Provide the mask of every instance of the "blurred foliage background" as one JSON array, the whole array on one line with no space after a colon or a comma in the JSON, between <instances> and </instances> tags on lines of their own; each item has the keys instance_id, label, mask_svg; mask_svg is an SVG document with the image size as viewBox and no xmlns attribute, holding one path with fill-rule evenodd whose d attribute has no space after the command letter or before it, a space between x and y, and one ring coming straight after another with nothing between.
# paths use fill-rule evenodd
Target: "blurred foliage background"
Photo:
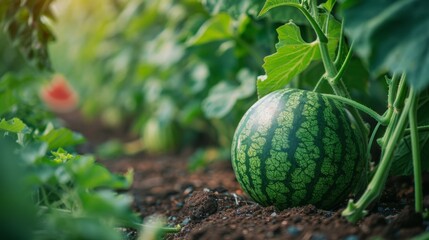
<instances>
[{"instance_id":1,"label":"blurred foliage background","mask_svg":"<svg viewBox=\"0 0 429 240\"><path fill-rule=\"evenodd\" d=\"M286 8L264 18L256 18L257 13L262 3L255 3L240 5L240 0L225 9L215 1L180 0L86 1L80 0L74 1L66 0L54 4L57 21L53 27L57 40L50 48L53 68L65 76L77 88L82 100L81 109L86 118L100 118L104 124L113 127L126 123L131 123L129 131L141 136L144 149L150 152L168 152L188 146L219 146L224 149L229 149L234 129L244 112L256 101L255 84L257 76L264 74L262 66L264 57L272 53L277 40L275 28L292 17L299 16L293 9ZM321 63L314 63L314 67L300 75L294 83L296 87L309 88L314 85L323 70ZM356 96L365 99L369 90L368 74L349 74L366 79L349 79L351 83L356 82L353 87ZM367 71L357 59L354 63L353 71ZM308 30L301 16L296 18L303 28ZM308 38L312 38L311 31L307 31ZM385 91L380 87L371 90Z\"/></svg>"},{"instance_id":2,"label":"blurred foliage background","mask_svg":"<svg viewBox=\"0 0 429 240\"><path fill-rule=\"evenodd\" d=\"M92 1L74 0L50 1L46 0L14 1L9 0L0 4L0 12L3 20L3 31L0 36L2 64L0 68L5 92L14 89L16 103L25 101L28 109L44 108L35 89L48 82L54 72L62 74L76 90L80 99L79 111L85 119L101 120L102 124L115 129L124 129L125 134L132 134L138 137L144 150L150 153L164 153L187 148L208 148L208 152L213 152L212 147L220 149L220 157L227 157L235 127L243 114L257 99L255 85L257 77L264 74L262 66L264 57L275 52L277 37L276 28L292 18L300 26L304 39L310 41L315 37L304 18L294 8L280 8L262 18L256 17L264 1L234 1L226 3L208 0L109 0L96 0ZM354 98L381 111L385 109L385 81L369 75L363 63L355 57L346 75L345 80ZM313 62L310 67L293 79L289 86L307 89L311 89L324 71L321 62ZM21 82L29 82L22 85L25 90L6 87L7 82ZM23 109L9 102L9 115L13 116ZM21 81L7 81L7 76L13 76ZM43 122L47 115L36 114ZM104 150L114 148L116 144L109 144ZM322 91L330 91L328 86L322 86ZM214 155L198 152L198 156Z\"/></svg>"},{"instance_id":3,"label":"blurred foliage background","mask_svg":"<svg viewBox=\"0 0 429 240\"><path fill-rule=\"evenodd\" d=\"M159 1L135 1L63 1L58 3L58 21L54 30L59 39L51 48L53 66L76 86L82 98L82 111L86 117L100 117L105 124L115 127L132 118L131 131L141 135L145 149L151 152L163 152L198 143L212 144L228 147L236 124L244 112L256 98L255 93L256 76L262 73L261 61L274 43L273 33L267 33L263 22L253 21L247 16L242 14L237 20L226 14L210 15L199 1L192 0L182 1L163 0Z\"/></svg>"}]
</instances>

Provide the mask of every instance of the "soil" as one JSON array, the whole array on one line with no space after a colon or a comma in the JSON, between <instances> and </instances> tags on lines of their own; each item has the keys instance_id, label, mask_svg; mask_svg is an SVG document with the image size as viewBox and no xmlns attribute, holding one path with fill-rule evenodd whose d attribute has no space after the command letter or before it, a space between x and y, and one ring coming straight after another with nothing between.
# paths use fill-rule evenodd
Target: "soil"
<instances>
[{"instance_id":1,"label":"soil","mask_svg":"<svg viewBox=\"0 0 429 240\"><path fill-rule=\"evenodd\" d=\"M385 190L380 198L371 208L367 216L356 224L348 223L341 215L342 210L346 205L345 201L338 209L328 210L318 209L311 205L287 209L279 211L273 207L263 207L252 201L241 189L236 180L229 161L218 161L191 173L187 168L189 157L193 151L185 150L179 154L152 156L144 154L107 161L99 161L114 172L123 173L130 168L134 169L135 179L132 187L128 192L134 196L133 208L144 218L155 214L165 216L169 225L174 226L178 224L182 226L179 233L165 235L166 239L301 239L315 240L336 239L352 240L367 239L409 239L424 232L429 233L429 221L423 219L422 215L414 212L414 195L412 177L393 177L388 180ZM92 142L99 143L100 138L97 129L91 126L87 132L83 124L74 124L69 122L69 127L81 132ZM424 207L429 209L429 174L424 174ZM94 146L87 146L83 149L93 149ZM106 129L98 129L105 132Z\"/></svg>"},{"instance_id":2,"label":"soil","mask_svg":"<svg viewBox=\"0 0 429 240\"><path fill-rule=\"evenodd\" d=\"M408 177L398 177L389 179L387 187L378 203L373 206L368 216L356 224L348 223L341 215L342 208L330 211L318 209L311 205L278 211L273 207L263 207L254 202L244 194L234 176L231 165L228 161L217 162L195 172L188 172L187 167L187 153L180 156L148 156L142 155L103 163L114 172L123 172L132 167L135 172L135 180L130 192L135 198L134 207L144 217L154 214L160 214L166 216L170 225L174 226L178 224L182 226L180 233L167 235L166 239L310 239L314 240L333 239L345 239L349 240L364 239L369 239L376 236L386 239L407 239L429 230L429 222L423 220L422 215L414 213L413 192L412 180ZM425 208L429 207L429 194L426 189L425 196ZM429 179L426 174L424 186L429 186Z\"/></svg>"}]
</instances>

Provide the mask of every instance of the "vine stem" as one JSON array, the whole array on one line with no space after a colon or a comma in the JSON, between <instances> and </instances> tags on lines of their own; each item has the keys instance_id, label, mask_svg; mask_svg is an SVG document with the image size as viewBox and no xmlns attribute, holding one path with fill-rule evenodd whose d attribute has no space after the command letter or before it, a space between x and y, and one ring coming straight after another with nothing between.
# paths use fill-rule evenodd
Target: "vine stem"
<instances>
[{"instance_id":1,"label":"vine stem","mask_svg":"<svg viewBox=\"0 0 429 240\"><path fill-rule=\"evenodd\" d=\"M388 100L389 107L386 115L389 119L389 123L385 131L385 133L381 140L382 153L386 147L386 143L395 130L397 124L398 118L392 118L393 114L401 111L404 104L405 95L406 79L406 74L402 74L400 78L395 76L393 77L389 87Z\"/></svg>"},{"instance_id":2,"label":"vine stem","mask_svg":"<svg viewBox=\"0 0 429 240\"><path fill-rule=\"evenodd\" d=\"M422 132L429 131L429 125L425 125L423 126L417 126L417 130L418 132ZM404 132L408 133L412 130L409 128L408 128L404 130L406 131Z\"/></svg>"},{"instance_id":3,"label":"vine stem","mask_svg":"<svg viewBox=\"0 0 429 240\"><path fill-rule=\"evenodd\" d=\"M322 61L326 72L328 82L333 90L335 94L346 98L351 99L351 97L344 83L341 78L346 66L351 58L351 51L349 51L347 61L344 61L341 68L339 68L343 70L340 72L338 72L332 59L330 58L328 49L327 42L320 41L319 47L321 54ZM352 107L349 110L355 121L359 130L365 138L366 143L368 139L369 130L366 126L364 121L359 113L356 109ZM315 34L318 34L317 30Z\"/></svg>"},{"instance_id":4,"label":"vine stem","mask_svg":"<svg viewBox=\"0 0 429 240\"><path fill-rule=\"evenodd\" d=\"M415 96L411 101L411 105L409 113L409 121L411 136L410 134L411 140L412 153L413 165L414 183L415 199L415 212L421 213L423 209L423 203L422 182L421 163L420 148L419 135L417 125L417 108L418 96Z\"/></svg>"},{"instance_id":5,"label":"vine stem","mask_svg":"<svg viewBox=\"0 0 429 240\"><path fill-rule=\"evenodd\" d=\"M352 56L353 46L354 44L352 43L349 49L345 59L338 72L335 77L333 77L330 81L334 82L332 83L334 84L340 80L344 73L346 68L348 67L350 61Z\"/></svg>"},{"instance_id":6,"label":"vine stem","mask_svg":"<svg viewBox=\"0 0 429 240\"><path fill-rule=\"evenodd\" d=\"M322 94L325 96L332 99L335 99L341 102L351 106L367 114L373 118L378 122L382 124L384 124L388 122L388 119L383 116L379 115L378 113L366 106L350 99L336 95L330 94Z\"/></svg>"},{"instance_id":7,"label":"vine stem","mask_svg":"<svg viewBox=\"0 0 429 240\"><path fill-rule=\"evenodd\" d=\"M344 45L344 21L345 23L344 18L342 22L341 21L341 25L340 36L341 36L339 40L338 49L336 57L334 61L335 66L339 67L341 56L343 51Z\"/></svg>"},{"instance_id":8,"label":"vine stem","mask_svg":"<svg viewBox=\"0 0 429 240\"><path fill-rule=\"evenodd\" d=\"M393 118L399 118L398 121L393 121L393 123L397 122L396 126L393 128L394 130L391 135L387 138L387 143L385 148L379 165L372 179L364 193L359 200L355 204L351 199L346 209L342 213L349 221L354 223L363 217L366 213L365 209L367 208L369 204L379 196L382 190L389 173L393 158L392 157L396 146L399 140L403 135L408 119L408 115L412 105L416 98L416 94L414 90L410 89L409 97L406 101L403 111L399 112L395 111Z\"/></svg>"}]
</instances>

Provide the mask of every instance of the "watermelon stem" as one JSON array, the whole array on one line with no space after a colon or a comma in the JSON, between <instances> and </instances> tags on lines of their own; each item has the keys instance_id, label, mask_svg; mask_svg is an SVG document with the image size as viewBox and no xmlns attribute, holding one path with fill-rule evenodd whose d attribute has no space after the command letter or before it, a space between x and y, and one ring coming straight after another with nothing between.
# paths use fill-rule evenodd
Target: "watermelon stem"
<instances>
[{"instance_id":1,"label":"watermelon stem","mask_svg":"<svg viewBox=\"0 0 429 240\"><path fill-rule=\"evenodd\" d=\"M429 131L429 125L425 125L423 126L417 126L417 131L420 132L424 132ZM411 131L411 129L410 128L406 128L405 131L405 133L410 133Z\"/></svg>"},{"instance_id":2,"label":"watermelon stem","mask_svg":"<svg viewBox=\"0 0 429 240\"><path fill-rule=\"evenodd\" d=\"M319 46L321 57L326 73L326 78L331 87L336 95L350 99L352 99L343 81L342 80L342 76L351 58L352 54L352 49L349 51L347 56L340 69L341 72L338 72L334 63L330 57L329 54L327 42L320 42ZM348 109L356 122L359 130L365 138L366 143L368 139L369 130L364 121L359 113L356 108L353 107ZM318 34L317 30L315 34Z\"/></svg>"},{"instance_id":3,"label":"watermelon stem","mask_svg":"<svg viewBox=\"0 0 429 240\"><path fill-rule=\"evenodd\" d=\"M423 209L423 204L422 181L421 162L420 149L420 145L418 128L417 123L417 109L418 95L412 99L411 108L409 112L409 121L411 137L411 147L413 163L414 186L415 196L415 210L417 213L421 213Z\"/></svg>"},{"instance_id":4,"label":"watermelon stem","mask_svg":"<svg viewBox=\"0 0 429 240\"><path fill-rule=\"evenodd\" d=\"M389 173L393 158L393 154L396 146L402 136L403 136L405 128L407 124L408 116L410 110L416 100L416 92L412 89L410 89L408 98L402 111L397 108L392 117L392 121L389 122L389 126L392 130L385 133L386 134L383 139L388 140L382 149L382 157L379 165L372 179L364 193L356 203L351 200L346 208L341 214L349 220L349 221L354 223L361 219L365 214L365 210L371 202L373 202L381 193ZM405 88L400 85L398 94L396 95L402 98L405 94L399 92L405 92ZM400 107L403 103L397 102L398 98L397 97L395 101ZM405 73L401 79L401 80L405 79Z\"/></svg>"},{"instance_id":5,"label":"watermelon stem","mask_svg":"<svg viewBox=\"0 0 429 240\"><path fill-rule=\"evenodd\" d=\"M387 79L388 87L389 87L388 94L388 108L390 109L392 108L395 97L396 93L397 94L399 78L399 75L395 73L392 77L391 79Z\"/></svg>"},{"instance_id":6,"label":"watermelon stem","mask_svg":"<svg viewBox=\"0 0 429 240\"><path fill-rule=\"evenodd\" d=\"M386 114L382 116L370 108L351 99L336 95L332 94L322 94L325 96L332 99L335 99L342 102L343 103L351 106L367 114L373 118L378 122L384 125L388 123L389 119L387 114L386 116Z\"/></svg>"},{"instance_id":7,"label":"watermelon stem","mask_svg":"<svg viewBox=\"0 0 429 240\"><path fill-rule=\"evenodd\" d=\"M340 38L339 40L338 49L336 57L334 61L334 65L338 68L338 67L342 68L338 65L340 65L341 57L343 53L343 49L345 45L344 42L344 22L345 22L344 20L342 21L341 22Z\"/></svg>"},{"instance_id":8,"label":"watermelon stem","mask_svg":"<svg viewBox=\"0 0 429 240\"><path fill-rule=\"evenodd\" d=\"M334 77L329 79L330 82L331 80L331 84L336 84L342 77L344 73L346 68L347 68L351 58L353 54L352 55L353 50L353 46L354 44L352 43L349 49L345 59L338 72Z\"/></svg>"}]
</instances>

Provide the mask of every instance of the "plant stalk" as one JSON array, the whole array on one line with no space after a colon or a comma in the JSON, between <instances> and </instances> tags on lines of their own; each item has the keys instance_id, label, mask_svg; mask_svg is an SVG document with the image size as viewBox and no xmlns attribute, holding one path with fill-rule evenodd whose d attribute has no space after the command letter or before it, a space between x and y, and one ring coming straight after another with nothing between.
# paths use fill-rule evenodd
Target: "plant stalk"
<instances>
[{"instance_id":1,"label":"plant stalk","mask_svg":"<svg viewBox=\"0 0 429 240\"><path fill-rule=\"evenodd\" d=\"M380 194L388 176L393 159L393 154L396 146L399 140L403 135L405 128L407 124L408 116L415 93L414 91L410 91L409 99L406 102L403 111L399 112L395 112L392 117L398 119L397 124L393 129L393 133L386 139L388 140L379 165L376 171L374 176L368 186L366 190L359 200L355 204L351 201L346 209L342 213L349 221L355 223L364 216L366 212L365 210L371 202L377 198Z\"/></svg>"},{"instance_id":2,"label":"plant stalk","mask_svg":"<svg viewBox=\"0 0 429 240\"><path fill-rule=\"evenodd\" d=\"M345 59L338 72L334 78L331 81L335 83L339 81L341 81L340 80L344 73L346 68L347 68L353 54L352 55L353 49L353 43L352 43L349 49ZM334 65L335 67L335 64Z\"/></svg>"},{"instance_id":3,"label":"plant stalk","mask_svg":"<svg viewBox=\"0 0 429 240\"><path fill-rule=\"evenodd\" d=\"M417 130L418 132L422 132L429 131L429 125L425 125L423 126L417 126ZM407 133L410 133L411 130L412 129L409 128L405 129L406 134Z\"/></svg>"},{"instance_id":4,"label":"plant stalk","mask_svg":"<svg viewBox=\"0 0 429 240\"><path fill-rule=\"evenodd\" d=\"M406 92L405 78L407 77L403 73L400 78L396 77L392 78L392 82L390 83L389 90L388 102L389 106L386 116L389 122L384 135L382 138L381 148L383 154L384 149L386 148L386 144L387 140L391 137L397 125L398 118L392 118L393 114L401 111L401 109L404 105L404 99Z\"/></svg>"},{"instance_id":5,"label":"plant stalk","mask_svg":"<svg viewBox=\"0 0 429 240\"><path fill-rule=\"evenodd\" d=\"M331 58L330 58L328 49L327 42L320 42L319 45L322 60L326 73L328 81L335 94L343 97L351 99L351 97L344 83L341 78L342 76L338 75L338 72ZM366 126L364 121L359 113L356 109L352 107L352 108L348 109L355 120L358 128L364 137L366 142L368 138L369 130ZM344 65L348 63L348 61L345 61ZM342 73L343 73L345 68L344 67Z\"/></svg>"},{"instance_id":6,"label":"plant stalk","mask_svg":"<svg viewBox=\"0 0 429 240\"><path fill-rule=\"evenodd\" d=\"M335 99L343 103L353 107L367 114L373 118L378 122L382 124L384 124L386 123L388 119L387 119L383 116L379 115L378 113L366 106L350 99L341 96L330 94L322 94L325 96L332 99Z\"/></svg>"},{"instance_id":7,"label":"plant stalk","mask_svg":"<svg viewBox=\"0 0 429 240\"><path fill-rule=\"evenodd\" d=\"M420 150L420 146L419 135L417 125L417 108L418 96L414 95L415 97L411 99L411 108L409 114L409 122L411 135L411 143L413 163L414 184L415 198L415 211L420 214L423 210L423 201L422 182L421 161ZM415 91L412 88L411 91Z\"/></svg>"},{"instance_id":8,"label":"plant stalk","mask_svg":"<svg viewBox=\"0 0 429 240\"><path fill-rule=\"evenodd\" d=\"M339 40L338 49L336 57L334 61L335 66L338 68L341 60L341 56L343 51L344 45L344 22L345 22L343 18L343 21L341 23L341 27L340 36L341 36Z\"/></svg>"}]
</instances>

